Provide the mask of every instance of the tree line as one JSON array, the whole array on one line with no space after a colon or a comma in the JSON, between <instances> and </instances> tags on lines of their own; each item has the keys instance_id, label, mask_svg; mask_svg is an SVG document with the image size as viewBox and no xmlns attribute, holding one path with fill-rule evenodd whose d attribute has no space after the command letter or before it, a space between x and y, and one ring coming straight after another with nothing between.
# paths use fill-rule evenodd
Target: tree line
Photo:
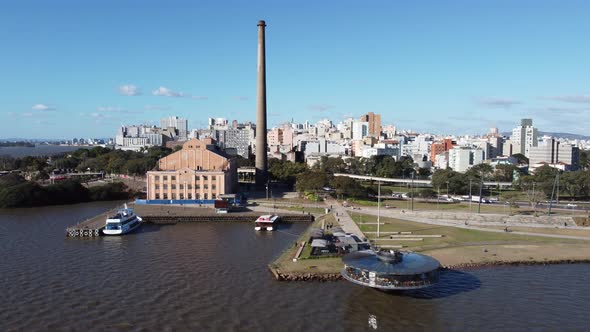
<instances>
[{"instance_id":1,"label":"tree line","mask_svg":"<svg viewBox=\"0 0 590 332\"><path fill-rule=\"evenodd\" d=\"M115 200L121 200L130 198L131 194L123 183L113 183L87 188L76 181L66 181L51 185L43 186L33 181L26 181L22 176L15 174L9 174L4 176L0 177L0 208L23 207L29 207L50 205L71 204L92 201Z\"/></svg>"}]
</instances>

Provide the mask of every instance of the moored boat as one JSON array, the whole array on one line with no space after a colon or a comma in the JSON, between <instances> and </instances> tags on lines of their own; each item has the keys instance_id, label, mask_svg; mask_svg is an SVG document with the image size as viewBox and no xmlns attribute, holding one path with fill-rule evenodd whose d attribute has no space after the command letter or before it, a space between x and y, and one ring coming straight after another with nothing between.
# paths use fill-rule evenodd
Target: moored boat
<instances>
[{"instance_id":1,"label":"moored boat","mask_svg":"<svg viewBox=\"0 0 590 332\"><path fill-rule=\"evenodd\" d=\"M136 215L133 209L127 207L126 203L124 208L118 210L115 215L107 218L105 227L102 232L106 235L120 235L128 233L141 226L142 218Z\"/></svg>"},{"instance_id":2,"label":"moored boat","mask_svg":"<svg viewBox=\"0 0 590 332\"><path fill-rule=\"evenodd\" d=\"M276 228L275 223L279 221L279 216L275 215L261 215L255 222L255 230L258 231L264 230L268 231L272 231Z\"/></svg>"}]
</instances>

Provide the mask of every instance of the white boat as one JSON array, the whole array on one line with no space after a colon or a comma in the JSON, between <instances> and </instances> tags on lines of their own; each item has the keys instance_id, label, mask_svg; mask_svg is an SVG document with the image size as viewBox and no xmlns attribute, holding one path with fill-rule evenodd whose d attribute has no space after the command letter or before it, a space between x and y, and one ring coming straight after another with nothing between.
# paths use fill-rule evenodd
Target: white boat
<instances>
[{"instance_id":1,"label":"white boat","mask_svg":"<svg viewBox=\"0 0 590 332\"><path fill-rule=\"evenodd\" d=\"M126 203L124 208L118 210L117 214L113 216L107 218L105 227L102 232L106 235L120 235L125 234L132 231L137 228L141 225L142 218L136 215L135 214L133 209L127 207Z\"/></svg>"},{"instance_id":2,"label":"white boat","mask_svg":"<svg viewBox=\"0 0 590 332\"><path fill-rule=\"evenodd\" d=\"M268 231L272 231L275 229L274 224L279 220L279 216L273 215L261 215L255 222L255 230L258 231L264 230Z\"/></svg>"}]
</instances>

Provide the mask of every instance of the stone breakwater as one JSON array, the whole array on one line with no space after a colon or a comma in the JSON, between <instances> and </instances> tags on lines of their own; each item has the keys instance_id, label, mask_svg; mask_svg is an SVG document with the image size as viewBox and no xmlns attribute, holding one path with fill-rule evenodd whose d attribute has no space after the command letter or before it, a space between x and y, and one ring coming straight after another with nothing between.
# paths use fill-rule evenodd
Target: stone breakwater
<instances>
[{"instance_id":1,"label":"stone breakwater","mask_svg":"<svg viewBox=\"0 0 590 332\"><path fill-rule=\"evenodd\" d=\"M440 270L461 270L478 269L490 267L503 266L514 266L537 265L547 265L570 264L585 264L590 263L590 259L565 259L561 260L530 260L508 261L480 262L466 263L454 265L448 265L441 266Z\"/></svg>"},{"instance_id":2,"label":"stone breakwater","mask_svg":"<svg viewBox=\"0 0 590 332\"><path fill-rule=\"evenodd\" d=\"M521 266L544 265L573 264L590 264L590 259L575 260L569 259L564 260L554 260L540 261L536 260L526 261L519 261L503 262L499 261L495 262L487 262L471 263L443 266L439 268L440 271L461 270L474 270L504 266ZM344 280L340 273L319 273L315 272L297 273L284 273L270 266L268 268L273 274L276 280L281 281L312 281L327 282Z\"/></svg>"},{"instance_id":3,"label":"stone breakwater","mask_svg":"<svg viewBox=\"0 0 590 332\"><path fill-rule=\"evenodd\" d=\"M269 270L271 271L277 281L318 281L323 282L343 280L343 277L338 273L327 273L307 272L303 273L297 272L289 272L285 273L271 266L268 266Z\"/></svg>"}]
</instances>

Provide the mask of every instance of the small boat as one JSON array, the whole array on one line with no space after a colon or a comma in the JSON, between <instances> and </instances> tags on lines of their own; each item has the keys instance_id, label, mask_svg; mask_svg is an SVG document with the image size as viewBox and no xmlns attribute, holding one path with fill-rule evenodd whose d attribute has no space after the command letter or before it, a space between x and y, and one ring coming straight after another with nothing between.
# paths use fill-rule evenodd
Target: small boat
<instances>
[{"instance_id":1,"label":"small boat","mask_svg":"<svg viewBox=\"0 0 590 332\"><path fill-rule=\"evenodd\" d=\"M264 230L268 231L272 231L276 228L274 228L274 223L278 221L279 221L279 216L275 215L261 215L255 222L255 230L258 231Z\"/></svg>"},{"instance_id":2,"label":"small boat","mask_svg":"<svg viewBox=\"0 0 590 332\"><path fill-rule=\"evenodd\" d=\"M133 209L127 207L126 203L123 208L118 210L117 214L113 216L107 218L105 227L102 232L106 235L120 235L128 233L132 231L140 226L143 219L135 214Z\"/></svg>"}]
</instances>

